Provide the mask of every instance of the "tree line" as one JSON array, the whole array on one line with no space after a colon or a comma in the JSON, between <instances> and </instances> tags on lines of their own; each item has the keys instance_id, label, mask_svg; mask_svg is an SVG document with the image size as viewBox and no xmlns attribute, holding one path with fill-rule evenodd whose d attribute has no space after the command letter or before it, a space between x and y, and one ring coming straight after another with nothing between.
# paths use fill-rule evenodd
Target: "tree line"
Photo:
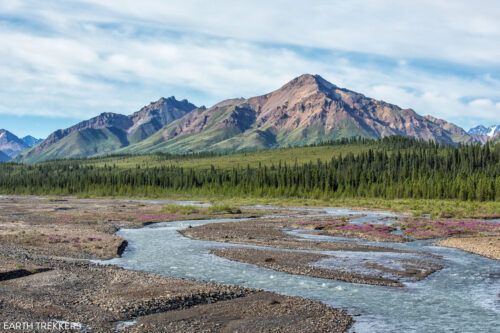
<instances>
[{"instance_id":1,"label":"tree line","mask_svg":"<svg viewBox=\"0 0 500 333\"><path fill-rule=\"evenodd\" d=\"M370 149L357 154L350 153L333 158L328 161L317 161L301 164L278 161L270 165L224 168L213 166L207 169L186 168L168 165L146 168L137 167L124 169L111 165L99 167L76 160L52 162L33 165L11 164L0 164L0 191L4 193L41 194L141 195L158 196L176 192L208 194L322 198L360 197L435 199L451 199L489 201L500 200L500 145L464 145L456 147L446 146L405 138L387 138L379 142L378 149Z\"/></svg>"}]
</instances>

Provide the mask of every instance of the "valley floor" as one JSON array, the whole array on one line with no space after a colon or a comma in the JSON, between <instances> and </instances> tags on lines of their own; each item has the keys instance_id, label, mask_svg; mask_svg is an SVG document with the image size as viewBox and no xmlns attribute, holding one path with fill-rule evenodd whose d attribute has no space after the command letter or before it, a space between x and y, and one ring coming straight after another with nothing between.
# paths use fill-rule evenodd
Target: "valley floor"
<instances>
[{"instance_id":1,"label":"valley floor","mask_svg":"<svg viewBox=\"0 0 500 333\"><path fill-rule=\"evenodd\" d=\"M44 323L51 325L68 325L97 332L110 332L118 329L124 332L200 332L234 332L272 331L277 332L344 332L351 324L352 318L346 313L318 302L240 287L171 278L95 264L87 260L112 258L120 253L124 245L123 240L113 234L119 227L139 227L152 222L179 219L179 215L163 212L162 208L169 202L149 202L126 200L87 200L70 198L0 197L0 308L0 321L3 330L16 331L16 323ZM209 213L201 211L188 217L195 219ZM238 216L245 216L245 212L238 212ZM44 331L32 328L26 331ZM210 216L222 216L216 212Z\"/></svg>"},{"instance_id":2,"label":"valley floor","mask_svg":"<svg viewBox=\"0 0 500 333\"><path fill-rule=\"evenodd\" d=\"M381 224L368 227L353 227L348 221L364 216L330 218L318 217L314 211L285 211L278 207L243 207L239 209L223 205L210 207L194 202L194 206L184 207L178 202L166 200L82 199L66 197L0 196L0 314L0 323L31 322L71 322L96 331L153 332L173 331L192 332L253 332L257 331L290 332L344 332L351 326L352 318L345 311L336 309L319 302L240 287L165 277L92 263L91 259L109 259L120 255L128 244L115 233L121 228L140 228L150 223L211 218L253 218L244 222L231 222L207 224L185 229L182 233L189 238L228 243L229 247L212 249L213 254L229 259L289 273L357 283L401 287L407 282L420 280L440 269L439 257L385 247L383 242L405 242L409 240L443 238L439 243L498 259L500 245L498 225L476 220L434 219L406 216L392 229ZM349 265L333 269L315 265L323 259L321 251L338 251L342 253L368 253L401 256L402 270L395 270L375 262L368 262L368 273L356 271ZM372 245L300 239L293 231L307 231L316 235L350 237L380 242ZM262 217L269 214L283 217L270 219Z\"/></svg>"}]
</instances>

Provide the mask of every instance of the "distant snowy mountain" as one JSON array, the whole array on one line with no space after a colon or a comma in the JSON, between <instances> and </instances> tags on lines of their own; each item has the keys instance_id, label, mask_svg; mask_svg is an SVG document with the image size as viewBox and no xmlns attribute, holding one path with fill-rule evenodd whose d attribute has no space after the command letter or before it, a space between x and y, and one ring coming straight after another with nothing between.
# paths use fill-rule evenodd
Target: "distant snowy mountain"
<instances>
[{"instance_id":1,"label":"distant snowy mountain","mask_svg":"<svg viewBox=\"0 0 500 333\"><path fill-rule=\"evenodd\" d=\"M468 132L470 135L477 136L486 136L490 138L492 138L496 136L496 135L500 133L500 125L495 125L488 127L481 125L475 127L470 129Z\"/></svg>"},{"instance_id":2,"label":"distant snowy mountain","mask_svg":"<svg viewBox=\"0 0 500 333\"><path fill-rule=\"evenodd\" d=\"M487 135L490 137L493 137L498 136L496 135L500 133L500 125L495 125L490 128L490 130Z\"/></svg>"}]
</instances>

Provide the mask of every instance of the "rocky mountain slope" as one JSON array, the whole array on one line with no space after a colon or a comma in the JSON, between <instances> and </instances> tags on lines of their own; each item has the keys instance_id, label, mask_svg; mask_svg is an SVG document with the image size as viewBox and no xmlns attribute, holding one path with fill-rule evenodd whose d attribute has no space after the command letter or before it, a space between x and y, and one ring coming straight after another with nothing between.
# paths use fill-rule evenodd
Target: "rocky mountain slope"
<instances>
[{"instance_id":1,"label":"rocky mountain slope","mask_svg":"<svg viewBox=\"0 0 500 333\"><path fill-rule=\"evenodd\" d=\"M147 153L158 152L181 153L208 151L239 151L303 145L357 136L369 138L378 138L395 135L406 136L448 144L475 141L473 137L456 125L430 116L423 117L410 109L403 109L395 105L367 97L359 93L335 86L318 75L305 74L294 79L278 89L267 94L246 99L242 98L225 100L209 108L197 108L186 100L179 101L172 97L154 102L129 116L111 113L105 113L64 130L57 130L45 140L23 155L19 160L31 162L60 158L95 156L110 153Z\"/></svg>"},{"instance_id":2,"label":"rocky mountain slope","mask_svg":"<svg viewBox=\"0 0 500 333\"><path fill-rule=\"evenodd\" d=\"M0 152L0 163L5 162L7 162L11 160L11 158L7 155L1 151Z\"/></svg>"},{"instance_id":3,"label":"rocky mountain slope","mask_svg":"<svg viewBox=\"0 0 500 333\"><path fill-rule=\"evenodd\" d=\"M12 133L4 129L0 129L0 152L2 152L2 156L0 156L0 160L5 161L9 160L17 156L24 150L28 148L28 147L22 140Z\"/></svg>"},{"instance_id":4,"label":"rocky mountain slope","mask_svg":"<svg viewBox=\"0 0 500 333\"><path fill-rule=\"evenodd\" d=\"M247 99L232 99L221 102L208 109L198 109L173 122L149 138L119 151L126 153L147 153L159 151L178 153L213 150L218 151L237 151L294 145L301 145L356 136L377 138L394 135L407 136L449 144L472 141L470 136L457 126L431 117L423 117L410 109L402 109L395 105L369 98L361 94L335 86L319 76L306 74L296 78L279 89L268 94Z\"/></svg>"},{"instance_id":5,"label":"rocky mountain slope","mask_svg":"<svg viewBox=\"0 0 500 333\"><path fill-rule=\"evenodd\" d=\"M429 121L433 122L448 132L455 143L470 143L478 141L462 128L454 124L438 118L428 115L424 117Z\"/></svg>"},{"instance_id":6,"label":"rocky mountain slope","mask_svg":"<svg viewBox=\"0 0 500 333\"><path fill-rule=\"evenodd\" d=\"M79 123L69 128L56 131L35 147L20 156L19 160L27 162L35 162L52 159L86 157L110 153L146 138L174 120L193 110L197 107L185 100L179 101L173 97L160 99L147 105L137 112L129 116L113 113L105 113L93 118Z\"/></svg>"},{"instance_id":7,"label":"rocky mountain slope","mask_svg":"<svg viewBox=\"0 0 500 333\"><path fill-rule=\"evenodd\" d=\"M498 140L500 136L500 125L495 125L488 127L481 125L469 129L468 134L471 136L477 141L484 143L490 141L498 141Z\"/></svg>"},{"instance_id":8,"label":"rocky mountain slope","mask_svg":"<svg viewBox=\"0 0 500 333\"><path fill-rule=\"evenodd\" d=\"M30 135L29 135L22 138L21 139L27 147L31 148L40 143L44 140L43 139L39 139L34 137Z\"/></svg>"},{"instance_id":9,"label":"rocky mountain slope","mask_svg":"<svg viewBox=\"0 0 500 333\"><path fill-rule=\"evenodd\" d=\"M479 125L469 130L468 133L472 135L484 135L492 137L495 136L500 133L500 125L495 125L488 127L487 127L483 125Z\"/></svg>"}]
</instances>

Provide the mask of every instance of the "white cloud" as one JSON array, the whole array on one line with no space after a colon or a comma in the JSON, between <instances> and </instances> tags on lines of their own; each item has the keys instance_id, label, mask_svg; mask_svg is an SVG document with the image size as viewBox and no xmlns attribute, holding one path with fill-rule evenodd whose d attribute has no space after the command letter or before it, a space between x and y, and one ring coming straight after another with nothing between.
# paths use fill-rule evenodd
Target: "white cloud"
<instances>
[{"instance_id":1,"label":"white cloud","mask_svg":"<svg viewBox=\"0 0 500 333\"><path fill-rule=\"evenodd\" d=\"M489 124L498 123L500 116L500 109L489 99L478 99L468 103L463 101L463 96L486 95L496 95L499 85L490 86L479 80L463 80L420 73L416 71L406 71L393 73L386 75L361 69L352 69L359 72L356 76L360 78L369 77L374 84L361 80L352 81L349 87L362 92L369 96L399 105L403 108L411 108L423 115L428 114L454 122L466 128L471 127L480 123Z\"/></svg>"},{"instance_id":2,"label":"white cloud","mask_svg":"<svg viewBox=\"0 0 500 333\"><path fill-rule=\"evenodd\" d=\"M97 6L107 8L112 16L120 16L124 19L137 20L185 30L247 40L269 42L287 43L312 47L321 47L378 54L393 57L413 57L433 58L475 64L479 61L500 64L500 50L496 45L500 37L500 7L497 0L479 0L472 3L466 0L456 0L452 2L443 0L398 1L392 0L375 0L369 1L357 0L345 1L315 0L291 3L284 0L233 1L225 0L208 1L187 0L166 2L146 0L139 5L133 0L107 1L89 0Z\"/></svg>"},{"instance_id":3,"label":"white cloud","mask_svg":"<svg viewBox=\"0 0 500 333\"><path fill-rule=\"evenodd\" d=\"M475 99L468 103L470 105L468 106L479 108L491 108L495 107L495 105L491 100L483 98L484 99Z\"/></svg>"},{"instance_id":4,"label":"white cloud","mask_svg":"<svg viewBox=\"0 0 500 333\"><path fill-rule=\"evenodd\" d=\"M466 111L470 114L481 116L483 118L489 120L489 122L485 122L486 125L496 125L500 124L500 102L495 102L491 100L486 98L478 99L470 101L466 107Z\"/></svg>"},{"instance_id":5,"label":"white cloud","mask_svg":"<svg viewBox=\"0 0 500 333\"><path fill-rule=\"evenodd\" d=\"M0 2L0 11L3 13L7 13L12 12L19 9L22 5L21 1L19 0L2 0L4 1Z\"/></svg>"},{"instance_id":6,"label":"white cloud","mask_svg":"<svg viewBox=\"0 0 500 333\"><path fill-rule=\"evenodd\" d=\"M185 0L181 1L123 1L25 2L11 0L0 3L1 12L44 28L25 27L17 23L0 25L1 58L0 75L0 113L61 116L84 118L106 111L130 113L154 98L174 94L181 98L188 98L199 104L211 104L223 98L259 95L278 87L294 76L307 72L320 74L334 83L404 107L410 107L422 114L431 114L469 126L481 121L490 122L499 118L499 83L500 49L497 45L500 38L500 6L497 1L479 0L475 2L423 0L416 2L388 1L311 1L291 4L286 1L209 2ZM414 59L443 60L449 66L473 66L474 75L444 74L413 66ZM319 56L312 50L303 51L302 46L386 56L394 65L389 66L375 62L355 60L350 54ZM490 101L490 105L477 104L483 99Z\"/></svg>"}]
</instances>

